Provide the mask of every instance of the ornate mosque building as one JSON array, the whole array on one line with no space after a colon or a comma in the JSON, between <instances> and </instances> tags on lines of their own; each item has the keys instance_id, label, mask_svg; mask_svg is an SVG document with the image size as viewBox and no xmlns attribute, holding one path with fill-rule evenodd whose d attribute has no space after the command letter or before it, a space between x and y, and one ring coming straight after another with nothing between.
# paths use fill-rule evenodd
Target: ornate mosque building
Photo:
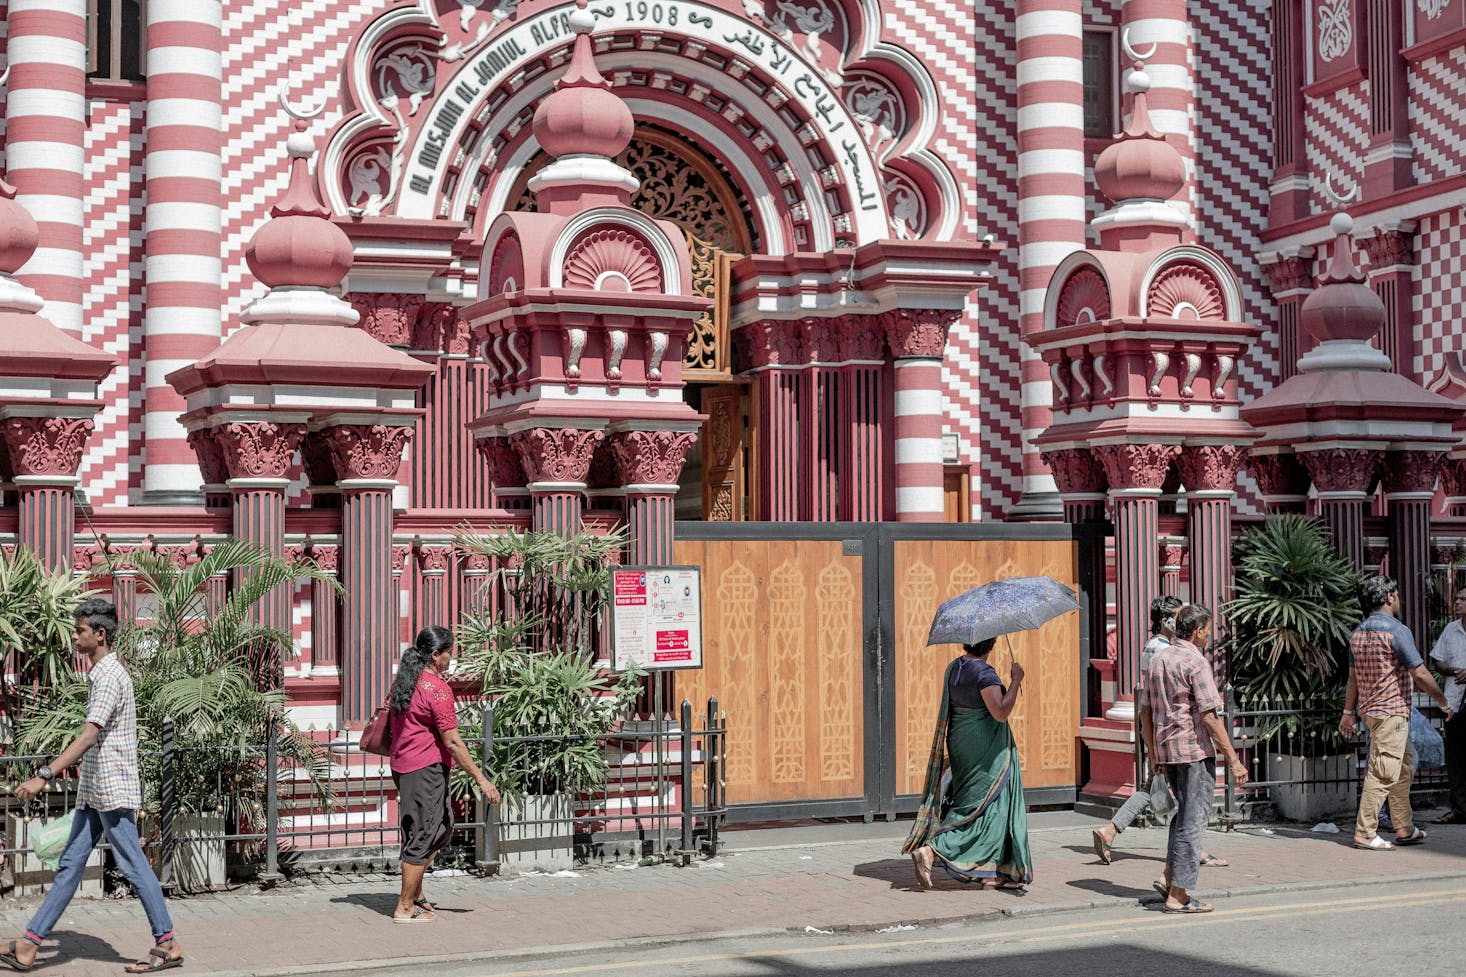
<instances>
[{"instance_id":1,"label":"ornate mosque building","mask_svg":"<svg viewBox=\"0 0 1466 977\"><path fill-rule=\"evenodd\" d=\"M1317 511L1360 566L1388 557L1396 575L1427 572L1466 492L1462 460L1466 77L1464 0L1014 0L591 0L12 0L2 3L5 197L0 203L0 408L6 449L0 535L79 569L140 546L189 558L230 533L338 570L347 595L305 585L266 612L298 638L287 676L300 709L325 721L360 721L379 699L405 630L424 619L452 620L487 570L454 554L450 533L463 522L560 529L628 524L634 562L670 562L674 520L778 522L1056 522L1108 524L1110 639L1097 632L1098 714L1124 696L1150 596L1169 588L1218 604L1229 589L1232 523L1272 509Z\"/></svg>"}]
</instances>

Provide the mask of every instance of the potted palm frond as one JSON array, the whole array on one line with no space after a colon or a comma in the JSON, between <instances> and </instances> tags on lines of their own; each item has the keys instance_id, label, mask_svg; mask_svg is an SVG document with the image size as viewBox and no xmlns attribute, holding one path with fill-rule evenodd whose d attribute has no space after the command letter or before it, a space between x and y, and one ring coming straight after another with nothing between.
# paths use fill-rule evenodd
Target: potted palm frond
<instances>
[{"instance_id":1,"label":"potted palm frond","mask_svg":"<svg viewBox=\"0 0 1466 977\"><path fill-rule=\"evenodd\" d=\"M1266 779L1286 782L1270 792L1280 815L1307 820L1349 807L1353 801L1353 746L1339 736L1336 725L1347 679L1349 636L1361 617L1357 596L1361 576L1335 549L1324 524L1298 515L1274 515L1243 533L1234 546L1235 596L1226 606L1230 679L1239 713L1258 713L1257 738L1268 746Z\"/></svg>"},{"instance_id":2,"label":"potted palm frond","mask_svg":"<svg viewBox=\"0 0 1466 977\"><path fill-rule=\"evenodd\" d=\"M148 618L123 622L115 645L133 680L138 710L139 759L144 791L144 814L156 836L165 779L173 790L177 847L175 883L183 890L209 888L225 881L224 836L229 823L249 831L264 823L266 798L263 741L273 728L282 763L293 763L307 776L321 805L329 801L327 756L287 715L284 690L269 679L290 635L261 624L252 611L271 590L302 579L330 579L311 563L287 561L243 540L230 540L215 546L197 562L181 567L165 554L140 551L112 561L106 568L115 572L123 562L147 600ZM51 690L47 700L26 712L19 726L17 746L26 752L49 752L62 748L85 719L85 679L78 676ZM235 582L218 606L210 606L208 581L215 576L231 576Z\"/></svg>"},{"instance_id":3,"label":"potted palm frond","mask_svg":"<svg viewBox=\"0 0 1466 977\"><path fill-rule=\"evenodd\" d=\"M486 586L499 595L498 609L466 613L458 629L460 656L455 678L474 687L492 708L494 747L488 757L475 757L504 795L498 843L501 865L523 869L567 869L572 862L575 799L597 794L606 783L608 768L603 737L618 727L642 691L641 672L608 673L602 660L600 631L609 584L609 569L625 543L624 531L599 536L585 531L570 537L540 531L487 536L464 531L456 543L465 552L489 557L495 568ZM482 752L482 704L473 704L461 718L464 736L476 752ZM466 779L454 783L461 797L468 790Z\"/></svg>"}]
</instances>

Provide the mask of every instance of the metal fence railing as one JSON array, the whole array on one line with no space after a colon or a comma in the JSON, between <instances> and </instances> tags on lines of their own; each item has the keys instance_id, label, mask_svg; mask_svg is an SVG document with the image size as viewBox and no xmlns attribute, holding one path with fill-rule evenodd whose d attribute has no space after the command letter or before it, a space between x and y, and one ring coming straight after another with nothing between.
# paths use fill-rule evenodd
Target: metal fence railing
<instances>
[{"instance_id":1,"label":"metal fence railing","mask_svg":"<svg viewBox=\"0 0 1466 977\"><path fill-rule=\"evenodd\" d=\"M158 751L143 759L145 801L138 825L145 847L164 886L191 891L249 879L272 881L292 872L323 868L346 874L395 867L399 842L394 787L387 758L359 750L355 734L329 732L314 736L318 759L313 773L282 752L275 736L234 747L226 764L206 750L176 745L167 727ZM580 864L631 857L691 857L699 851L715 852L726 807L723 774L726 758L726 718L711 699L705 714L694 719L692 705L684 700L679 716L629 721L594 739L608 770L603 786L593 793L551 799L507 798L499 805L485 805L480 797L454 802L454 837L435 865L491 871L549 864L550 854ZM16 880L22 874L43 881L28 841L28 828L70 811L76 804L76 779L57 777L39 797L22 804L13 792L48 757L0 755L0 865ZM496 735L490 706L483 712L483 756L499 745L565 741L554 731L510 736Z\"/></svg>"},{"instance_id":2,"label":"metal fence railing","mask_svg":"<svg viewBox=\"0 0 1466 977\"><path fill-rule=\"evenodd\" d=\"M1249 767L1250 782L1239 788L1228 770L1222 815L1226 822L1248 820L1264 810L1283 819L1306 821L1354 811L1364 776L1368 744L1362 732L1353 739L1346 739L1337 732L1343 705L1338 696L1311 695L1300 698L1237 698L1228 690L1228 716L1234 741ZM1424 802L1447 787L1444 767L1417 764L1412 782L1412 801ZM1427 713L1438 733L1443 719Z\"/></svg>"}]
</instances>

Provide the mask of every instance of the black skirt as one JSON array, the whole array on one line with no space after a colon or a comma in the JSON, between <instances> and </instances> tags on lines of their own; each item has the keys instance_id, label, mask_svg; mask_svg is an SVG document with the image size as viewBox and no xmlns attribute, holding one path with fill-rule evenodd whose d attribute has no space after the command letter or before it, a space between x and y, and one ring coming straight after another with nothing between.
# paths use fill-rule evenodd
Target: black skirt
<instances>
[{"instance_id":1,"label":"black skirt","mask_svg":"<svg viewBox=\"0 0 1466 977\"><path fill-rule=\"evenodd\" d=\"M438 763L411 772L392 775L398 791L399 824L401 831L401 862L413 865L424 865L449 842L453 823L448 790L448 769L446 764Z\"/></svg>"}]
</instances>

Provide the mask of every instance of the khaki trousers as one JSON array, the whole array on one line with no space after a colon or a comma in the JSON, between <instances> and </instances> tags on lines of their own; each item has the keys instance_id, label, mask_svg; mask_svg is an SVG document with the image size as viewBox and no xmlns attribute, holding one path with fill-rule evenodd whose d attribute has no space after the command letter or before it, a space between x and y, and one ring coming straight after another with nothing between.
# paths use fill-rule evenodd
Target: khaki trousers
<instances>
[{"instance_id":1,"label":"khaki trousers","mask_svg":"<svg viewBox=\"0 0 1466 977\"><path fill-rule=\"evenodd\" d=\"M1412 774L1413 758L1408 736L1409 722L1407 717L1364 716L1363 721L1370 735L1367 771L1361 792L1355 832L1356 839L1368 840L1377 836L1379 812L1384 801L1388 798L1391 821L1397 831L1414 825L1409 796Z\"/></svg>"}]
</instances>

